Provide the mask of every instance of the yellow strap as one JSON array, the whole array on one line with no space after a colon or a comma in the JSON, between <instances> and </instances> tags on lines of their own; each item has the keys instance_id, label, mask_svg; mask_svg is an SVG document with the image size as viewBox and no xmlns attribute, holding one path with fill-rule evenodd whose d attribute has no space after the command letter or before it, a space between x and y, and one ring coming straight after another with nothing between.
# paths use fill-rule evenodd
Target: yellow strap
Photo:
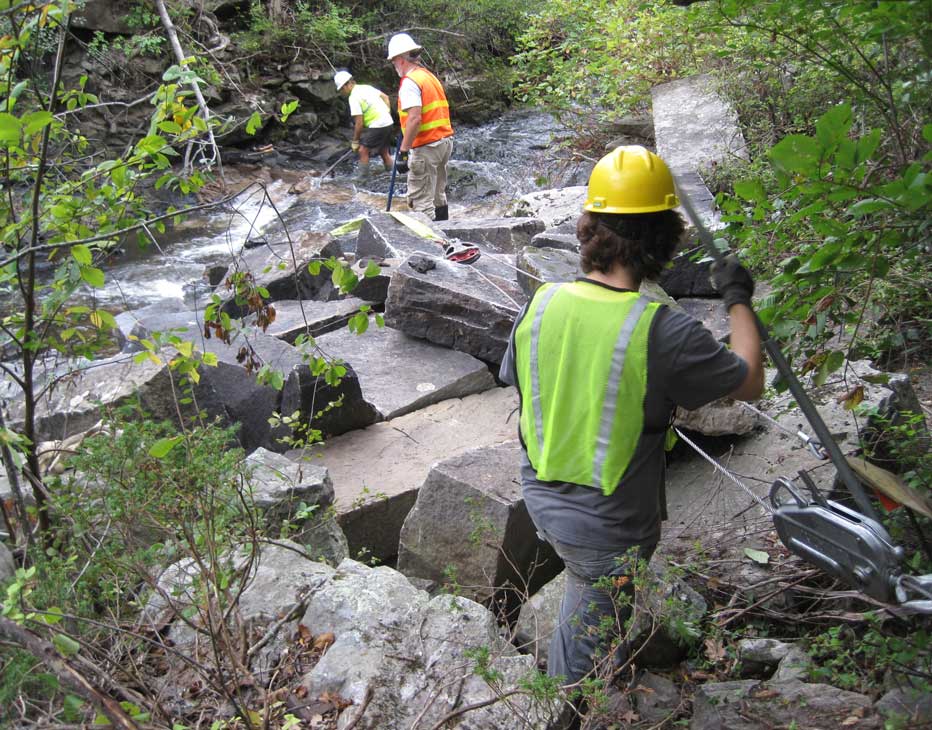
<instances>
[{"instance_id":1,"label":"yellow strap","mask_svg":"<svg viewBox=\"0 0 932 730\"><path fill-rule=\"evenodd\" d=\"M389 211L389 214L399 222L417 235L422 237L439 243L443 243L443 239L431 228L422 222L402 212Z\"/></svg>"},{"instance_id":2,"label":"yellow strap","mask_svg":"<svg viewBox=\"0 0 932 730\"><path fill-rule=\"evenodd\" d=\"M440 119L430 122L424 123L419 126L419 132L428 131L435 128L445 126L450 126L450 119Z\"/></svg>"},{"instance_id":3,"label":"yellow strap","mask_svg":"<svg viewBox=\"0 0 932 730\"><path fill-rule=\"evenodd\" d=\"M438 108L448 108L449 104L447 100L443 99L439 99L422 106L422 113L426 113Z\"/></svg>"}]
</instances>

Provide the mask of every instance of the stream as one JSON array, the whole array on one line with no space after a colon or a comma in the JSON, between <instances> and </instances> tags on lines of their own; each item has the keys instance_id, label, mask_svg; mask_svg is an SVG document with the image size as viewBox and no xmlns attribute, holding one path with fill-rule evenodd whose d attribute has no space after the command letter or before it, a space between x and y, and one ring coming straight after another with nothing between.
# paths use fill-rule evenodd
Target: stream
<instances>
[{"instance_id":1,"label":"stream","mask_svg":"<svg viewBox=\"0 0 932 730\"><path fill-rule=\"evenodd\" d=\"M168 309L192 309L211 289L204 272L227 264L247 240L261 240L266 229L282 230L276 223L279 216L289 231L327 231L370 210L384 210L391 178L376 157L371 164L368 180L356 180L355 160L351 157L336 167L327 179L311 178L310 189L298 196L289 192L302 175L300 170L260 186L252 185L230 203L205 214L193 214L157 238L157 244L140 247L135 242L125 245L107 266L105 287L83 295L114 313L160 303ZM456 128L454 154L448 169L448 194L452 217L496 217L502 215L517 197L536 190L584 183L591 166L569 163L557 143L572 134L546 112L512 111L483 126ZM395 194L405 194L404 177L399 175ZM397 209L406 210L403 200Z\"/></svg>"}]
</instances>

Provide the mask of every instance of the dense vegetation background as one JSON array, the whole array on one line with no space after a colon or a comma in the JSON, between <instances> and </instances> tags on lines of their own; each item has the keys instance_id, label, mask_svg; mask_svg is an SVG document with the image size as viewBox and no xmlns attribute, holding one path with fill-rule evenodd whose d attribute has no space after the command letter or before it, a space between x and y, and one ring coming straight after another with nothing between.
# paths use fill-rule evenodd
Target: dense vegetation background
<instances>
[{"instance_id":1,"label":"dense vegetation background","mask_svg":"<svg viewBox=\"0 0 932 730\"><path fill-rule=\"evenodd\" d=\"M932 3L864 0L712 0L692 4L630 0L544 0L532 5L515 0L360 2L281 0L126 2L123 17L128 33L93 33L67 26L68 13L80 13L83 2L23 3L0 0L0 145L4 166L0 207L0 288L10 301L1 326L4 353L16 355L18 366L3 368L26 402L25 426L15 432L0 422L0 446L12 481L35 494L35 508L17 500L3 505L7 528L22 565L2 604L8 644L0 650L0 709L29 697L28 718L76 722L85 717L90 697L78 697L36 660L13 624L50 639L62 656L73 656L81 645L125 657L145 641L118 629L138 607L130 601L147 569L172 553L205 560L204 595L229 598L230 576L216 560L226 548L255 537L255 521L235 490L238 462L225 447L229 436L193 417L183 429L131 420L120 423L120 437L93 440L77 465L83 473L119 481L107 511L134 525L179 538L140 548L132 535L114 532L108 542L95 542L94 509L44 470L36 452L35 407L42 387L34 378L37 359L48 352L91 357L107 348L115 324L111 312L71 301L77 288L103 285L107 247L129 233L145 239L164 224L141 191L153 187L194 193L214 178L217 155L212 135L225 133L195 90L227 85L245 99L262 72L301 62L328 72L340 66L392 90L396 79L383 57L387 35L407 29L427 46L429 65L475 92L475 106L490 115L510 104L544 106L574 127L576 148L598 158L618 118L649 113L651 86L693 73L709 73L738 112L748 156L703 172L729 224L725 236L765 284L758 311L787 349L797 370L820 383L850 360L869 356L890 367L928 369L932 328L929 216L932 127ZM892 629L870 625L851 632L816 627L810 642L824 680L868 692L878 676L907 667L923 688L932 688L927 628L918 623ZM109 101L61 62L68 47L114 64L170 59L165 73L122 80L146 88L147 130L124 153L102 157L82 136L81 112ZM932 489L932 464L922 441L924 416L919 412L892 433L897 470L909 484L927 495ZM199 369L214 363L168 336L147 343L141 357L170 359L182 406ZM911 570L932 573L932 558L921 549L921 529L901 515L891 518L890 531L908 547ZM250 115L244 130L254 134L270 119L285 126L297 105ZM320 372L339 378L309 343L306 355ZM164 17L174 21L183 58L172 49ZM263 292L242 281L244 301L261 302ZM218 334L231 326L215 311ZM861 397L853 390L846 403L855 409ZM258 373L274 385L274 373Z\"/></svg>"}]
</instances>

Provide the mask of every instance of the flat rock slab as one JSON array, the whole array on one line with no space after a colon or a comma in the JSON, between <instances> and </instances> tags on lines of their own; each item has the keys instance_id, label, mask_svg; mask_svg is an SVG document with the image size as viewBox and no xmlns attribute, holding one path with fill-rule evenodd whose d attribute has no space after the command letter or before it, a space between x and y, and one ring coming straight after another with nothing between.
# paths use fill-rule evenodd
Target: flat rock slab
<instances>
[{"instance_id":1,"label":"flat rock slab","mask_svg":"<svg viewBox=\"0 0 932 730\"><path fill-rule=\"evenodd\" d=\"M440 258L412 255L393 274L385 305L385 323L412 336L421 338L452 349L468 353L486 362L499 363L504 354L513 323L527 298L516 283L514 268L505 258L487 255L471 266L452 263Z\"/></svg>"},{"instance_id":2,"label":"flat rock slab","mask_svg":"<svg viewBox=\"0 0 932 730\"><path fill-rule=\"evenodd\" d=\"M655 86L651 91L657 153L673 171L695 171L713 162L720 162L736 157L747 159L747 151L735 110L716 92L712 76L698 75Z\"/></svg>"},{"instance_id":3,"label":"flat rock slab","mask_svg":"<svg viewBox=\"0 0 932 730\"><path fill-rule=\"evenodd\" d=\"M576 234L576 224L577 218L573 217L564 222L559 225L550 227L537 234L531 239L530 246L541 248L550 248L563 249L571 251L578 251L579 247L579 241Z\"/></svg>"},{"instance_id":4,"label":"flat rock slab","mask_svg":"<svg viewBox=\"0 0 932 730\"><path fill-rule=\"evenodd\" d=\"M291 459L307 458L327 468L334 486L338 520L348 538L352 556L365 549L381 560L392 559L397 553L402 525L433 463L461 454L472 448L497 444L514 439L517 433L517 390L510 387L493 389L463 398L443 401L409 414L331 439L306 451L294 451L287 454Z\"/></svg>"},{"instance_id":5,"label":"flat rock slab","mask_svg":"<svg viewBox=\"0 0 932 730\"><path fill-rule=\"evenodd\" d=\"M409 254L419 251L441 253L437 244L420 236L386 212L376 212L370 214L364 219L357 236L355 253L357 260L373 258L380 259L403 258ZM434 222L422 213L405 211L405 215L415 219L435 232L442 239L443 234Z\"/></svg>"},{"instance_id":6,"label":"flat rock slab","mask_svg":"<svg viewBox=\"0 0 932 730\"><path fill-rule=\"evenodd\" d=\"M690 730L771 730L776 727L792 727L817 729L852 728L856 730L881 730L883 721L873 711L868 697L824 684L809 684L798 681L761 683L750 679L736 681L704 684L698 687L693 700L693 715L689 726Z\"/></svg>"},{"instance_id":7,"label":"flat rock slab","mask_svg":"<svg viewBox=\"0 0 932 730\"><path fill-rule=\"evenodd\" d=\"M507 218L459 218L434 224L447 236L479 245L485 250L493 252L514 254L522 247L529 244L533 236L544 231L545 225L540 219L529 217L511 217Z\"/></svg>"},{"instance_id":8,"label":"flat rock slab","mask_svg":"<svg viewBox=\"0 0 932 730\"><path fill-rule=\"evenodd\" d=\"M406 575L441 583L452 574L463 595L480 602L487 602L506 588L525 590L532 593L562 570L562 565L550 546L540 540L523 501L519 476L522 448L516 440L500 445L476 448L438 463L432 467L403 526L400 538L398 570Z\"/></svg>"},{"instance_id":9,"label":"flat rock slab","mask_svg":"<svg viewBox=\"0 0 932 730\"><path fill-rule=\"evenodd\" d=\"M303 333L315 337L332 331L346 328L348 320L359 311L360 307L367 302L355 297L349 297L345 299L324 302L316 301L284 300L274 302L276 317L266 331L267 334L291 344Z\"/></svg>"},{"instance_id":10,"label":"flat rock slab","mask_svg":"<svg viewBox=\"0 0 932 730\"><path fill-rule=\"evenodd\" d=\"M373 407L382 420L392 419L443 400L462 397L487 390L495 386L495 382L487 366L481 361L465 353L452 350L412 337L392 328L372 326L359 336L342 330L317 337L317 345L331 357L336 357L351 365L358 376L363 399Z\"/></svg>"},{"instance_id":11,"label":"flat rock slab","mask_svg":"<svg viewBox=\"0 0 932 730\"><path fill-rule=\"evenodd\" d=\"M523 196L517 201L510 213L517 217L528 217L540 219L546 227L554 227L579 216L583 209L587 192L587 185L581 185L570 187L536 191Z\"/></svg>"}]
</instances>

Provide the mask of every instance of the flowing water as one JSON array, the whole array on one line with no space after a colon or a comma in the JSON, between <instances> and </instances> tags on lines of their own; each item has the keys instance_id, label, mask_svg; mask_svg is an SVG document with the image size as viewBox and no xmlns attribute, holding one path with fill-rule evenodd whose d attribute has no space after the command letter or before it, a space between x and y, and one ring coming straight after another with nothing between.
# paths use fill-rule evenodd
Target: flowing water
<instances>
[{"instance_id":1,"label":"flowing water","mask_svg":"<svg viewBox=\"0 0 932 730\"><path fill-rule=\"evenodd\" d=\"M286 232L327 231L370 210L384 210L391 178L375 157L368 180L357 179L355 161L352 157L336 167L331 177L305 185L302 194L289 193L298 175L251 187L224 208L191 216L164 235L156 235L159 244L139 248L135 243L125 245L106 267L107 281L105 288L86 294L113 312L161 303L170 308L188 307L210 290L204 271L229 264L247 240L280 240ZM569 135L550 114L518 110L482 126L456 129L454 154L449 167L448 194L452 216L494 217L502 214L514 200L526 193L544 188L580 183L578 178L589 170L561 162L558 142ZM398 176L395 194L404 196L404 177ZM406 209L402 201L397 209Z\"/></svg>"}]
</instances>

